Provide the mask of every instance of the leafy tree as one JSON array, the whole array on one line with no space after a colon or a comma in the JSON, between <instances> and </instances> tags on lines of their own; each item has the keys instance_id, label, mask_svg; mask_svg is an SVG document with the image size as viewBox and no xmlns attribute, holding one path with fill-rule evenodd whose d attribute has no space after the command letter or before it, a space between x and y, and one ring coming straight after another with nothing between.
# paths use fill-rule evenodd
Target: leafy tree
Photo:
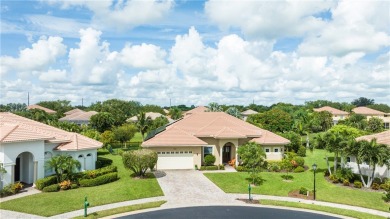
<instances>
[{"instance_id":1,"label":"leafy tree","mask_svg":"<svg viewBox=\"0 0 390 219\"><path fill-rule=\"evenodd\" d=\"M93 129L84 129L80 134L84 135L85 136L95 140L100 141L100 135L101 135L97 130Z\"/></svg>"},{"instance_id":2,"label":"leafy tree","mask_svg":"<svg viewBox=\"0 0 390 219\"><path fill-rule=\"evenodd\" d=\"M371 117L368 121L366 130L371 132L378 133L383 131L384 129L384 122L381 118L375 117Z\"/></svg>"},{"instance_id":3,"label":"leafy tree","mask_svg":"<svg viewBox=\"0 0 390 219\"><path fill-rule=\"evenodd\" d=\"M311 132L319 132L328 130L332 125L333 124L332 115L330 112L324 111L320 111L322 112L313 112L310 116L309 129L310 127Z\"/></svg>"},{"instance_id":4,"label":"leafy tree","mask_svg":"<svg viewBox=\"0 0 390 219\"><path fill-rule=\"evenodd\" d=\"M32 110L14 112L16 113L15 114L31 119L42 123L48 124L52 122L58 122L58 117L55 115L53 115L49 114L42 110L38 109L30 109Z\"/></svg>"},{"instance_id":5,"label":"leafy tree","mask_svg":"<svg viewBox=\"0 0 390 219\"><path fill-rule=\"evenodd\" d=\"M253 185L255 183L256 173L260 172L261 168L263 168L265 164L266 155L263 149L259 144L253 142L249 142L239 147L237 151L242 161L242 165L247 168L251 173L252 181Z\"/></svg>"},{"instance_id":6,"label":"leafy tree","mask_svg":"<svg viewBox=\"0 0 390 219\"><path fill-rule=\"evenodd\" d=\"M272 109L272 110L262 113L261 114L257 116L259 127L263 127L263 128L273 132L283 132L290 131L292 128L293 121L291 115L282 110L278 109Z\"/></svg>"},{"instance_id":7,"label":"leafy tree","mask_svg":"<svg viewBox=\"0 0 390 219\"><path fill-rule=\"evenodd\" d=\"M58 184L59 183L65 180L72 180L73 176L77 169L79 169L81 166L80 162L72 158L71 156L67 155L56 155L46 162L46 168L50 169L54 169L55 174L57 179Z\"/></svg>"},{"instance_id":8,"label":"leafy tree","mask_svg":"<svg viewBox=\"0 0 390 219\"><path fill-rule=\"evenodd\" d=\"M126 124L119 127L113 129L114 139L122 143L122 144L124 143L126 148L126 142L133 138L136 132L137 132L137 128L134 125L130 124Z\"/></svg>"},{"instance_id":9,"label":"leafy tree","mask_svg":"<svg viewBox=\"0 0 390 219\"><path fill-rule=\"evenodd\" d=\"M142 106L140 110L144 112L153 112L160 113L164 115L165 115L165 113L162 107L155 105L147 104L144 106Z\"/></svg>"},{"instance_id":10,"label":"leafy tree","mask_svg":"<svg viewBox=\"0 0 390 219\"><path fill-rule=\"evenodd\" d=\"M261 123L262 119L261 120L262 114L263 113L256 113L258 114L253 114L248 116L246 122L247 122L260 128L263 128Z\"/></svg>"},{"instance_id":11,"label":"leafy tree","mask_svg":"<svg viewBox=\"0 0 390 219\"><path fill-rule=\"evenodd\" d=\"M111 113L105 112L101 112L97 114L90 117L90 125L94 128L98 130L100 132L104 132L105 130L109 130L114 126L115 122L114 117Z\"/></svg>"},{"instance_id":12,"label":"leafy tree","mask_svg":"<svg viewBox=\"0 0 390 219\"><path fill-rule=\"evenodd\" d=\"M128 151L123 153L122 158L124 166L134 172L135 175L141 177L145 176L146 171L151 167L154 167L157 163L158 155L157 157L157 152L147 149L140 149L138 150Z\"/></svg>"},{"instance_id":13,"label":"leafy tree","mask_svg":"<svg viewBox=\"0 0 390 219\"><path fill-rule=\"evenodd\" d=\"M82 128L78 125L77 124L65 121L49 121L48 124L49 125L56 127L69 132L73 132L80 133L82 130Z\"/></svg>"},{"instance_id":14,"label":"leafy tree","mask_svg":"<svg viewBox=\"0 0 390 219\"><path fill-rule=\"evenodd\" d=\"M169 114L173 120L177 120L183 117L182 110L180 110L180 109L176 107L172 107L169 111Z\"/></svg>"},{"instance_id":15,"label":"leafy tree","mask_svg":"<svg viewBox=\"0 0 390 219\"><path fill-rule=\"evenodd\" d=\"M169 123L168 119L164 116L159 116L161 117L158 117L154 120L153 120L151 125L150 126L149 130L154 130L165 125Z\"/></svg>"},{"instance_id":16,"label":"leafy tree","mask_svg":"<svg viewBox=\"0 0 390 219\"><path fill-rule=\"evenodd\" d=\"M344 124L358 129L365 130L367 127L367 121L366 116L358 114L352 113L351 113L349 117L344 120L340 120L339 122L340 124Z\"/></svg>"},{"instance_id":17,"label":"leafy tree","mask_svg":"<svg viewBox=\"0 0 390 219\"><path fill-rule=\"evenodd\" d=\"M294 105L289 103L285 103L279 102L279 103L271 105L270 109L278 109L290 114L290 115L294 115L293 114L298 108L298 106L294 106Z\"/></svg>"},{"instance_id":18,"label":"leafy tree","mask_svg":"<svg viewBox=\"0 0 390 219\"><path fill-rule=\"evenodd\" d=\"M270 108L266 106L253 104L250 104L247 108L255 111L261 113L269 110Z\"/></svg>"},{"instance_id":19,"label":"leafy tree","mask_svg":"<svg viewBox=\"0 0 390 219\"><path fill-rule=\"evenodd\" d=\"M301 143L301 136L298 134L292 131L287 131L289 132L282 133L281 135L291 141L290 142L290 143L286 145L285 146L287 151L291 151L298 152L299 148L302 144Z\"/></svg>"},{"instance_id":20,"label":"leafy tree","mask_svg":"<svg viewBox=\"0 0 390 219\"><path fill-rule=\"evenodd\" d=\"M36 104L46 108L53 110L57 112L58 117L62 117L64 114L66 112L73 109L73 108L70 103L70 101L66 100L58 100L54 101L41 101Z\"/></svg>"},{"instance_id":21,"label":"leafy tree","mask_svg":"<svg viewBox=\"0 0 390 219\"><path fill-rule=\"evenodd\" d=\"M390 113L390 106L386 104L374 104L366 106L372 109L387 113Z\"/></svg>"},{"instance_id":22,"label":"leafy tree","mask_svg":"<svg viewBox=\"0 0 390 219\"><path fill-rule=\"evenodd\" d=\"M24 103L9 103L5 105L4 104L0 104L0 112L12 112L27 111L27 105Z\"/></svg>"},{"instance_id":23,"label":"leafy tree","mask_svg":"<svg viewBox=\"0 0 390 219\"><path fill-rule=\"evenodd\" d=\"M218 103L214 102L211 102L210 104L209 102L208 109L205 111L210 112L222 112L223 110L222 105L221 107Z\"/></svg>"},{"instance_id":24,"label":"leafy tree","mask_svg":"<svg viewBox=\"0 0 390 219\"><path fill-rule=\"evenodd\" d=\"M226 112L228 114L235 117L240 119L242 118L241 113L236 107L231 107L227 109Z\"/></svg>"},{"instance_id":25,"label":"leafy tree","mask_svg":"<svg viewBox=\"0 0 390 219\"><path fill-rule=\"evenodd\" d=\"M363 97L359 97L361 98L356 99L350 103L358 107L361 106L366 106L374 104L375 100L374 102L374 99L370 99Z\"/></svg>"},{"instance_id":26,"label":"leafy tree","mask_svg":"<svg viewBox=\"0 0 390 219\"><path fill-rule=\"evenodd\" d=\"M109 144L114 141L115 137L115 135L112 131L108 130L104 131L100 136L100 140L103 144L105 147Z\"/></svg>"},{"instance_id":27,"label":"leafy tree","mask_svg":"<svg viewBox=\"0 0 390 219\"><path fill-rule=\"evenodd\" d=\"M326 147L326 141L324 135L325 137L325 133L319 133L314 136L314 141L313 146L314 148L323 149Z\"/></svg>"},{"instance_id":28,"label":"leafy tree","mask_svg":"<svg viewBox=\"0 0 390 219\"><path fill-rule=\"evenodd\" d=\"M145 134L149 129L153 121L152 121L150 117L146 117L146 114L144 112L140 112L140 113L141 114L137 115L137 119L136 126L137 128L141 134L144 140Z\"/></svg>"}]
</instances>

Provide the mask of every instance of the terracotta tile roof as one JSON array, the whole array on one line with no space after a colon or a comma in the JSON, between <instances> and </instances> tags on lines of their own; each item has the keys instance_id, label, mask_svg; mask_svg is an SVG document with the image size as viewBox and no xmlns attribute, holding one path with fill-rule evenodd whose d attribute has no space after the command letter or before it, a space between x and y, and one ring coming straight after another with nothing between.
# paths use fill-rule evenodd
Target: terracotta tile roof
<instances>
[{"instance_id":1,"label":"terracotta tile roof","mask_svg":"<svg viewBox=\"0 0 390 219\"><path fill-rule=\"evenodd\" d=\"M251 141L263 145L280 145L289 144L290 142L289 140L276 134L271 132L267 130L262 129L262 133L263 133L261 137L252 139Z\"/></svg>"},{"instance_id":2,"label":"terracotta tile roof","mask_svg":"<svg viewBox=\"0 0 390 219\"><path fill-rule=\"evenodd\" d=\"M38 140L44 140L47 142L57 143L61 143L56 149L63 151L64 150L78 150L99 148L102 147L102 143L94 140L82 135L75 133L65 131L48 125L25 118L8 112L0 112L0 124L1 138L0 142L4 142L4 143L25 141Z\"/></svg>"},{"instance_id":3,"label":"terracotta tile roof","mask_svg":"<svg viewBox=\"0 0 390 219\"><path fill-rule=\"evenodd\" d=\"M327 111L331 113L333 115L348 115L349 113L335 108L328 106L324 106L324 107L312 109L317 112Z\"/></svg>"},{"instance_id":4,"label":"terracotta tile roof","mask_svg":"<svg viewBox=\"0 0 390 219\"><path fill-rule=\"evenodd\" d=\"M50 109L37 105L31 105L27 106L27 108L28 110L33 109L37 109L42 110L49 114L54 114L57 112L55 111Z\"/></svg>"},{"instance_id":5,"label":"terracotta tile roof","mask_svg":"<svg viewBox=\"0 0 390 219\"><path fill-rule=\"evenodd\" d=\"M382 116L386 114L386 113L376 110L366 107L357 107L351 110L357 114L366 115L382 115Z\"/></svg>"},{"instance_id":6,"label":"terracotta tile roof","mask_svg":"<svg viewBox=\"0 0 390 219\"><path fill-rule=\"evenodd\" d=\"M74 113L86 112L80 109L76 108L74 109L73 109L64 113L66 115L70 115Z\"/></svg>"},{"instance_id":7,"label":"terracotta tile roof","mask_svg":"<svg viewBox=\"0 0 390 219\"><path fill-rule=\"evenodd\" d=\"M177 127L173 127L169 129L162 132L158 134L154 137L146 141L142 144L143 147L162 146L197 146L208 145L207 143L198 138L191 135Z\"/></svg>"},{"instance_id":8,"label":"terracotta tile roof","mask_svg":"<svg viewBox=\"0 0 390 219\"><path fill-rule=\"evenodd\" d=\"M59 121L67 121L71 122L82 121L89 121L92 116L98 114L98 112L94 111L90 111L86 112L82 111L83 112L75 112L59 119Z\"/></svg>"},{"instance_id":9,"label":"terracotta tile roof","mask_svg":"<svg viewBox=\"0 0 390 219\"><path fill-rule=\"evenodd\" d=\"M242 112L241 111L241 115L247 116L259 113L253 110L249 109L247 110L246 110Z\"/></svg>"},{"instance_id":10,"label":"terracotta tile roof","mask_svg":"<svg viewBox=\"0 0 390 219\"><path fill-rule=\"evenodd\" d=\"M261 129L242 120L222 112L200 112L189 115L178 121L166 127L166 130L149 139L142 144L142 146L149 146L153 145L160 146L173 146L171 145L177 141L173 139L175 135L180 135L180 143L186 145L190 144L188 142L194 143L195 140L196 139L200 140L204 137L210 137L218 139L225 138L258 138L258 140L264 144L288 144L289 140L275 134L266 130ZM196 144L201 142L195 142Z\"/></svg>"},{"instance_id":11,"label":"terracotta tile roof","mask_svg":"<svg viewBox=\"0 0 390 219\"><path fill-rule=\"evenodd\" d=\"M377 143L389 145L390 147L390 130L389 130L379 133L363 136L356 138L357 141L365 140L370 141L375 138L377 139Z\"/></svg>"},{"instance_id":12,"label":"terracotta tile roof","mask_svg":"<svg viewBox=\"0 0 390 219\"><path fill-rule=\"evenodd\" d=\"M208 109L207 107L203 106L199 106L191 110L187 111L183 113L185 116L193 114L198 113L206 112Z\"/></svg>"}]
</instances>

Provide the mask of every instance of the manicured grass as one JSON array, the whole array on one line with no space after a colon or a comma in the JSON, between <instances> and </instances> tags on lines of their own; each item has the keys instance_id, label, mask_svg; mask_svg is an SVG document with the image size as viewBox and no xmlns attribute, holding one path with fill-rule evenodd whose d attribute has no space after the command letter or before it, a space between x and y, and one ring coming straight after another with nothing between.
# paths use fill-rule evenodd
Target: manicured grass
<instances>
[{"instance_id":1,"label":"manicured grass","mask_svg":"<svg viewBox=\"0 0 390 219\"><path fill-rule=\"evenodd\" d=\"M0 208L3 209L27 213L44 216L51 216L84 208L83 207L84 199L86 195L91 206L96 206L124 201L151 197L162 196L163 193L156 179L155 178L143 179L134 179L130 177L131 171L124 168L121 156L117 155L106 154L102 156L113 160L113 165L118 166L118 175L120 179L111 183L95 187L88 187L65 191L50 193L42 193L12 200L1 203Z\"/></svg>"},{"instance_id":2,"label":"manicured grass","mask_svg":"<svg viewBox=\"0 0 390 219\"><path fill-rule=\"evenodd\" d=\"M287 207L300 208L313 210L331 213L335 214L340 215L357 218L360 219L383 219L385 218L380 216L349 210L336 208L324 206L314 205L299 203L282 201L266 200L262 200L259 202L263 205L282 206Z\"/></svg>"},{"instance_id":3,"label":"manicured grass","mask_svg":"<svg viewBox=\"0 0 390 219\"><path fill-rule=\"evenodd\" d=\"M316 196L317 200L351 205L375 209L387 212L390 205L382 200L383 194L382 192L375 192L349 188L333 184L326 181L324 177L324 172L326 169L325 155L326 151L322 150L316 150L312 153L308 151L304 163L310 167L315 162L318 166L316 176ZM284 173L263 172L261 175L265 181L262 185L252 188L252 193L255 194L274 195L279 196L288 196L288 193L293 190L297 190L301 187L307 187L310 191L313 190L313 170L309 170L302 173L289 173L295 177L292 182L284 182L281 177ZM228 193L248 193L248 181L245 179L249 177L249 174L244 172L239 172L235 173L204 173L207 177L224 191Z\"/></svg>"},{"instance_id":4,"label":"manicured grass","mask_svg":"<svg viewBox=\"0 0 390 219\"><path fill-rule=\"evenodd\" d=\"M134 136L130 141L131 142L142 142L143 140L143 138L140 132L136 132Z\"/></svg>"},{"instance_id":5,"label":"manicured grass","mask_svg":"<svg viewBox=\"0 0 390 219\"><path fill-rule=\"evenodd\" d=\"M121 207L116 208L102 211L95 212L87 215L87 217L84 217L84 215L76 217L73 219L92 218L100 218L118 214L128 212L140 210L144 209L160 207L163 204L167 202L165 201L159 201L155 202L152 202L140 204L133 205Z\"/></svg>"}]
</instances>

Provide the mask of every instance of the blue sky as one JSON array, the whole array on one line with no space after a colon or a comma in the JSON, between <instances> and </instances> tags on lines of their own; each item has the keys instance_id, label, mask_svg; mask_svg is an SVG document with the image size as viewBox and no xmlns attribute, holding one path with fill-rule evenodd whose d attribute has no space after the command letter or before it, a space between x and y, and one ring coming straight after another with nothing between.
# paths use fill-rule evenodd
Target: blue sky
<instances>
[{"instance_id":1,"label":"blue sky","mask_svg":"<svg viewBox=\"0 0 390 219\"><path fill-rule=\"evenodd\" d=\"M224 1L220 0L198 1L175 1L171 0L147 1L106 0L102 1L62 1L43 0L39 1L1 1L1 103L26 102L28 91L32 103L46 100L67 99L77 106L83 97L85 103L114 98L139 101L144 104L169 105L169 98L173 104L204 105L214 101L223 104L246 104L253 103L268 105L279 102L299 104L309 100L323 99L349 102L361 96L375 99L379 103L390 103L389 46L390 42L389 19L380 19L388 15L389 1L383 1Z\"/></svg>"}]
</instances>

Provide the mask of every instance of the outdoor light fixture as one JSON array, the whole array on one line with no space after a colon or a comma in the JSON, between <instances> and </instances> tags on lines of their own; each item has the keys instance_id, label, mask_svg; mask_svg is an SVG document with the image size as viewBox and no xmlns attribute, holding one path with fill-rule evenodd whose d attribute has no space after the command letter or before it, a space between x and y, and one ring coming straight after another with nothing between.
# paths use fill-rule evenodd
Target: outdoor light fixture
<instances>
[{"instance_id":1,"label":"outdoor light fixture","mask_svg":"<svg viewBox=\"0 0 390 219\"><path fill-rule=\"evenodd\" d=\"M315 178L317 166L315 163L312 165L312 168L314 172L314 200L316 200L316 176Z\"/></svg>"}]
</instances>

